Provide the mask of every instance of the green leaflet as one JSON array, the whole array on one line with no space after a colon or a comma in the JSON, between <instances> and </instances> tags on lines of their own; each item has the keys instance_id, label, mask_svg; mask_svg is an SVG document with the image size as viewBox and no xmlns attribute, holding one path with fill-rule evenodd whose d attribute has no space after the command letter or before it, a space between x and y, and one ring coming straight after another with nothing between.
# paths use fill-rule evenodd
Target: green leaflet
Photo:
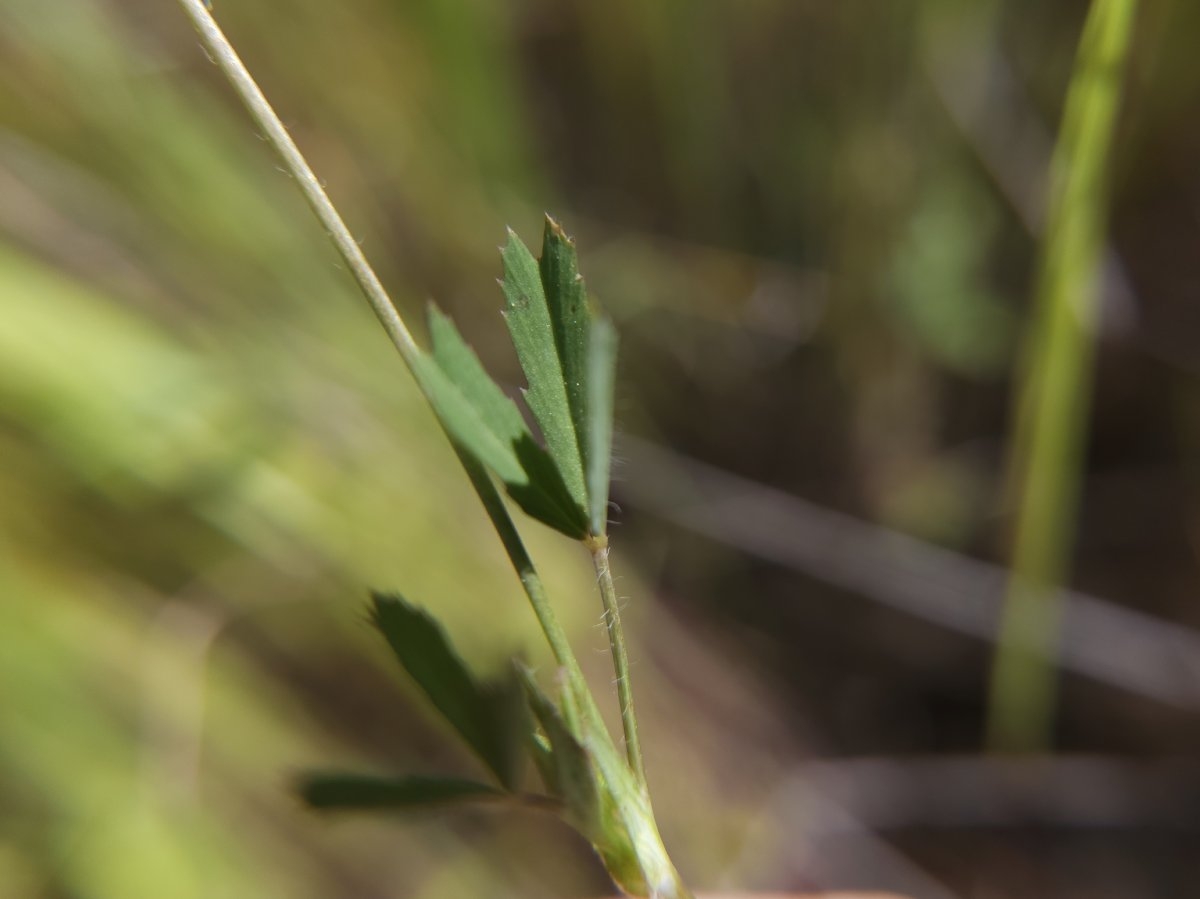
<instances>
[{"instance_id":1,"label":"green leaflet","mask_svg":"<svg viewBox=\"0 0 1200 899\"><path fill-rule=\"evenodd\" d=\"M535 262L530 251L511 230L503 253L504 277L501 283L507 300L506 320L529 384L526 399L545 436L547 447L571 493L587 511L589 534L605 534L612 435L612 400L616 353L616 334L609 321L595 316L588 303L585 284L579 273L575 245L556 222L547 215L540 262Z\"/></svg>"},{"instance_id":2,"label":"green leaflet","mask_svg":"<svg viewBox=\"0 0 1200 899\"><path fill-rule=\"evenodd\" d=\"M448 317L431 304L429 314L432 353L419 355L413 369L450 438L504 482L509 494L527 514L575 539L605 534L611 451L613 392L617 340L611 322L594 316L589 307L573 243L553 220L547 219L540 264L512 231L502 254L505 275L501 283L507 301L505 318L529 386L524 395L546 441L545 449L537 443L516 406L493 381Z\"/></svg>"},{"instance_id":3,"label":"green leaflet","mask_svg":"<svg viewBox=\"0 0 1200 899\"><path fill-rule=\"evenodd\" d=\"M517 407L493 381L472 349L467 345L451 319L431 302L427 315L433 358L439 367L455 384L478 413L483 425L504 442L510 444L518 442L530 433Z\"/></svg>"},{"instance_id":4,"label":"green leaflet","mask_svg":"<svg viewBox=\"0 0 1200 899\"><path fill-rule=\"evenodd\" d=\"M589 504L590 533L594 535L606 533L612 447L614 394L618 338L615 327L607 317L600 316L591 325L587 350L587 435L586 470Z\"/></svg>"},{"instance_id":5,"label":"green leaflet","mask_svg":"<svg viewBox=\"0 0 1200 899\"><path fill-rule=\"evenodd\" d=\"M586 479L589 466L588 372L589 338L593 318L588 305L585 284L578 270L577 254L573 242L553 219L547 216L544 229L542 255L539 261L539 272L547 302L556 351L560 362L570 415L575 432L582 469Z\"/></svg>"},{"instance_id":6,"label":"green leaflet","mask_svg":"<svg viewBox=\"0 0 1200 899\"><path fill-rule=\"evenodd\" d=\"M479 684L450 644L444 632L434 619L399 596L374 593L373 598L373 620L401 664L434 705L508 790L516 785L523 736L527 731L527 723L519 707L518 689L513 679L489 684Z\"/></svg>"},{"instance_id":7,"label":"green leaflet","mask_svg":"<svg viewBox=\"0 0 1200 899\"><path fill-rule=\"evenodd\" d=\"M516 406L492 380L449 318L432 306L428 312L433 354L418 357L416 373L442 424L453 441L491 470L504 484L510 496L528 515L577 540L585 535L588 515L566 487L555 460L537 443Z\"/></svg>"},{"instance_id":8,"label":"green leaflet","mask_svg":"<svg viewBox=\"0 0 1200 899\"><path fill-rule=\"evenodd\" d=\"M420 356L416 367L417 375L441 423L453 441L467 450L505 483L528 482L528 477L521 465L511 443L488 428L478 409L469 401L452 378L437 365L432 356Z\"/></svg>"},{"instance_id":9,"label":"green leaflet","mask_svg":"<svg viewBox=\"0 0 1200 899\"><path fill-rule=\"evenodd\" d=\"M380 810L415 811L456 803L493 800L505 796L504 792L492 786L467 780L423 776L387 777L345 772L313 772L301 775L295 787L301 800L312 809L324 811L376 811Z\"/></svg>"},{"instance_id":10,"label":"green leaflet","mask_svg":"<svg viewBox=\"0 0 1200 899\"><path fill-rule=\"evenodd\" d=\"M550 454L554 460L571 495L582 510L588 508L580 446L570 405L563 367L555 337L555 321L541 279L538 263L512 230L502 252L504 275L501 285L507 301L505 316L528 385L526 400L540 427Z\"/></svg>"},{"instance_id":11,"label":"green leaflet","mask_svg":"<svg viewBox=\"0 0 1200 899\"><path fill-rule=\"evenodd\" d=\"M610 321L593 313L588 304L585 284L578 270L577 253L573 242L553 219L547 216L539 267L564 380L571 419L576 433L588 500L589 532L595 536L606 532L612 436L613 398L617 344L616 332Z\"/></svg>"}]
</instances>

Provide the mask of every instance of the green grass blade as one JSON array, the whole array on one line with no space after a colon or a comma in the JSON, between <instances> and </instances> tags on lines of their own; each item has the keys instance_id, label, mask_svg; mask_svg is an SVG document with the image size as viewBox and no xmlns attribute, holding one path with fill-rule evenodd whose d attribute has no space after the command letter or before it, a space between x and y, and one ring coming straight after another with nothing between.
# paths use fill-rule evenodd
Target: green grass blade
<instances>
[{"instance_id":1,"label":"green grass blade","mask_svg":"<svg viewBox=\"0 0 1200 899\"><path fill-rule=\"evenodd\" d=\"M439 624L426 613L398 596L374 593L373 598L373 620L401 664L434 705L507 789L515 788L522 741L527 730L526 722L512 700L515 687L510 683L480 684L451 646Z\"/></svg>"},{"instance_id":2,"label":"green grass blade","mask_svg":"<svg viewBox=\"0 0 1200 899\"><path fill-rule=\"evenodd\" d=\"M1034 751L1047 747L1053 716L1055 681L1053 658L1060 614L1058 593L1067 565L1081 480L1082 446L1086 425L1098 299L1097 283L1106 227L1107 177L1127 54L1135 20L1136 0L1094 0L1087 18L1072 77L1051 170L1051 196L1036 287L1034 324L1029 340L1028 369L1020 392L1010 480L1016 492L1017 510L1010 579L992 677L987 739L995 749Z\"/></svg>"},{"instance_id":3,"label":"green grass blade","mask_svg":"<svg viewBox=\"0 0 1200 899\"><path fill-rule=\"evenodd\" d=\"M588 445L585 457L589 505L590 533L594 535L606 534L612 446L614 396L618 340L616 329L608 319L602 316L596 319L590 328L587 361L587 431Z\"/></svg>"},{"instance_id":4,"label":"green grass blade","mask_svg":"<svg viewBox=\"0 0 1200 899\"><path fill-rule=\"evenodd\" d=\"M528 382L526 400L540 427L548 450L557 465L570 495L581 510L588 508L580 446L572 415L564 373L555 338L555 329L537 261L512 230L502 252L504 275L501 284L507 302L505 316L521 365Z\"/></svg>"},{"instance_id":5,"label":"green grass blade","mask_svg":"<svg viewBox=\"0 0 1200 899\"><path fill-rule=\"evenodd\" d=\"M492 786L468 780L421 776L387 777L345 772L314 772L301 775L296 784L296 792L303 803L316 811L418 811L452 804L492 800L504 797L505 793Z\"/></svg>"}]
</instances>

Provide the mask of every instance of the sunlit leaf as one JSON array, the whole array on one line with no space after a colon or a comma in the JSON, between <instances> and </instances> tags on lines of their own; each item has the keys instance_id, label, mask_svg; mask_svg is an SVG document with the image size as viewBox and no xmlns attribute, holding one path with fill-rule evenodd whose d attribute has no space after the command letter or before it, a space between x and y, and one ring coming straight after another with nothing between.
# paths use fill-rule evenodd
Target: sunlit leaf
<instances>
[{"instance_id":1,"label":"sunlit leaf","mask_svg":"<svg viewBox=\"0 0 1200 899\"><path fill-rule=\"evenodd\" d=\"M586 478L589 466L588 413L588 358L592 313L588 305L585 283L579 273L577 255L574 243L554 220L547 215L544 229L542 255L539 261L539 271L546 298L557 353L559 357L572 423L576 433L582 467Z\"/></svg>"},{"instance_id":2,"label":"sunlit leaf","mask_svg":"<svg viewBox=\"0 0 1200 899\"><path fill-rule=\"evenodd\" d=\"M589 503L590 533L598 535L606 532L612 444L614 392L618 339L615 327L607 318L600 316L591 325L587 350L587 433L586 469Z\"/></svg>"},{"instance_id":3,"label":"sunlit leaf","mask_svg":"<svg viewBox=\"0 0 1200 899\"><path fill-rule=\"evenodd\" d=\"M428 313L433 355L422 357L419 374L435 409L451 437L500 479L513 499L527 514L577 540L586 533L586 513L567 488L555 460L536 442L514 402L492 381L473 350L467 345L451 320L432 305Z\"/></svg>"},{"instance_id":4,"label":"sunlit leaf","mask_svg":"<svg viewBox=\"0 0 1200 899\"><path fill-rule=\"evenodd\" d=\"M508 241L502 252L504 275L501 285L507 301L505 316L528 386L525 396L545 439L548 451L558 467L565 485L580 509L588 508L579 440L572 415L564 373L555 336L555 329L537 261L516 235L510 230Z\"/></svg>"},{"instance_id":5,"label":"sunlit leaf","mask_svg":"<svg viewBox=\"0 0 1200 899\"><path fill-rule=\"evenodd\" d=\"M515 787L522 740L527 733L526 723L513 699L517 689L512 679L490 684L480 684L453 649L440 625L426 613L399 596L374 593L373 598L373 619L401 664L434 705L507 789Z\"/></svg>"},{"instance_id":6,"label":"sunlit leaf","mask_svg":"<svg viewBox=\"0 0 1200 899\"><path fill-rule=\"evenodd\" d=\"M301 800L311 808L324 811L377 811L381 810L414 811L452 804L497 799L507 794L490 785L467 780L423 776L389 777L343 772L312 772L301 775L296 784L296 791Z\"/></svg>"},{"instance_id":7,"label":"sunlit leaf","mask_svg":"<svg viewBox=\"0 0 1200 899\"><path fill-rule=\"evenodd\" d=\"M428 317L432 355L438 366L456 385L470 404L476 409L484 426L506 443L515 443L531 433L515 404L490 377L475 353L466 343L452 320L434 305L429 304Z\"/></svg>"}]
</instances>

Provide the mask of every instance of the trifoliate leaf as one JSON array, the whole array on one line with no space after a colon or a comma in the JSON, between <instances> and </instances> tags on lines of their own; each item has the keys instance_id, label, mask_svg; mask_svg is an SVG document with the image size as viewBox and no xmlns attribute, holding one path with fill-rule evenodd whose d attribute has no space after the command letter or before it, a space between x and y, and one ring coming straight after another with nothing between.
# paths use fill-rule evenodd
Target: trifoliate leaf
<instances>
[{"instance_id":1,"label":"trifoliate leaf","mask_svg":"<svg viewBox=\"0 0 1200 899\"><path fill-rule=\"evenodd\" d=\"M503 250L505 318L528 383L525 398L546 442L544 448L537 443L516 406L492 380L449 318L432 306L428 316L433 352L417 356L413 370L453 442L503 481L508 493L527 514L576 539L605 533L612 426L612 401L616 340L611 324L592 315L572 242L552 219L547 218L540 264L512 231Z\"/></svg>"}]
</instances>

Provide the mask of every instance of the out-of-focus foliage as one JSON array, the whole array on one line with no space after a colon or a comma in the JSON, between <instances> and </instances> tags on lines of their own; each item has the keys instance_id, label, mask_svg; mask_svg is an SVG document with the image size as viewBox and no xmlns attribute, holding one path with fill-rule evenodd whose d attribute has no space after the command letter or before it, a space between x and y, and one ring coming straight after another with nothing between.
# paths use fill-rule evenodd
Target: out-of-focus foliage
<instances>
[{"instance_id":1,"label":"out-of-focus foliage","mask_svg":"<svg viewBox=\"0 0 1200 899\"><path fill-rule=\"evenodd\" d=\"M302 813L286 791L292 773L337 759L357 770L479 773L364 624L368 588L395 589L429 602L481 677L517 648L544 666L532 618L446 442L297 195L222 84L173 4L164 0L0 0L0 893L7 896L567 896L606 889L586 846L537 816L465 815L413 823L327 822ZM498 315L499 243L506 223L533 240L548 209L578 238L585 271L623 333L618 422L746 476L955 548L996 557L1005 513L998 476L1009 417L1008 381L1025 315L1045 164L1085 4L957 0L590 3L583 0L217 0L215 12L274 101L411 320L435 296L502 381L522 380ZM979 746L985 649L652 523L619 485L616 563L624 566L647 762L665 837L679 866L697 884L808 885L825 856L795 851L770 813L804 754L973 751ZM1197 415L1195 277L1200 6L1183 0L1146 0L1117 155L1112 250L1076 582L1153 615L1200 627L1195 568ZM905 843L922 864L951 884L998 895L1171 896L1199 875L1165 849L1149 864L1133 842L1071 842L1075 855L1030 845L959 836ZM1194 717L1068 681L1060 730L1067 749L1195 753ZM606 673L586 564L547 536L532 546L600 687Z\"/></svg>"}]
</instances>

